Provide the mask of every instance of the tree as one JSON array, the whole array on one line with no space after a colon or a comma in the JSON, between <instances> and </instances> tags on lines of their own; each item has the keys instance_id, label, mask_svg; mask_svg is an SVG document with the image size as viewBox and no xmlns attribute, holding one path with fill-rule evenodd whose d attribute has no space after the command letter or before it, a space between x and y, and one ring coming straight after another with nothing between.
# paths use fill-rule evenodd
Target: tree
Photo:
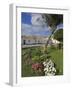
<instances>
[{"instance_id":1,"label":"tree","mask_svg":"<svg viewBox=\"0 0 72 90\"><path fill-rule=\"evenodd\" d=\"M43 14L43 18L44 18L47 25L48 26L51 28L51 32L52 32L48 39L46 43L45 48L46 49L49 42L49 41L54 33L57 27L57 25L60 25L58 24L63 23L63 15L59 14Z\"/></svg>"},{"instance_id":2,"label":"tree","mask_svg":"<svg viewBox=\"0 0 72 90\"><path fill-rule=\"evenodd\" d=\"M59 41L61 42L58 44L58 48L60 49L63 48L63 29L61 29L57 30L54 34L54 38Z\"/></svg>"},{"instance_id":3,"label":"tree","mask_svg":"<svg viewBox=\"0 0 72 90\"><path fill-rule=\"evenodd\" d=\"M54 38L59 41L62 42L63 42L63 29L59 29L61 30L57 30L54 34Z\"/></svg>"}]
</instances>

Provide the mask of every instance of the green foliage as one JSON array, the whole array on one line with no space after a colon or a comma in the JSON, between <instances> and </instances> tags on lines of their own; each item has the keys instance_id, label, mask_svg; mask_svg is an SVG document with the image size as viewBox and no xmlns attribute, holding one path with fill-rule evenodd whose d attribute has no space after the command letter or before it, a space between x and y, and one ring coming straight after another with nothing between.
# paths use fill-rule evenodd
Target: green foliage
<instances>
[{"instance_id":1,"label":"green foliage","mask_svg":"<svg viewBox=\"0 0 72 90\"><path fill-rule=\"evenodd\" d=\"M30 58L30 56L28 56L31 52L31 58L34 64L35 63L41 63L50 57L51 60L53 60L51 61L55 63L56 68L57 72L56 75L62 75L63 73L63 53L62 49L57 49L53 47L51 48L52 47L47 47L47 51L48 52L44 53L41 52L42 48L38 47L29 47L31 48L26 48L22 49L22 54L23 52L22 57L22 66L21 64L22 68L21 71L22 69L22 77L36 76L43 76L44 75L42 71L42 73L40 72L41 73L37 72L36 72L32 70L32 66L31 65L33 64L29 64ZM24 62L29 61L26 63Z\"/></svg>"},{"instance_id":2,"label":"green foliage","mask_svg":"<svg viewBox=\"0 0 72 90\"><path fill-rule=\"evenodd\" d=\"M44 61L49 58L48 54L44 54L40 56L40 60L43 61Z\"/></svg>"},{"instance_id":3,"label":"green foliage","mask_svg":"<svg viewBox=\"0 0 72 90\"><path fill-rule=\"evenodd\" d=\"M43 19L44 17L46 24L47 22L47 25L51 27L51 33L52 31L51 35L50 35L48 40L47 41L45 47L46 45L45 49L46 48L48 44L51 37L54 33L58 24L63 23L63 15L61 14L43 14Z\"/></svg>"},{"instance_id":4,"label":"green foliage","mask_svg":"<svg viewBox=\"0 0 72 90\"><path fill-rule=\"evenodd\" d=\"M62 42L63 42L63 29L59 29L61 30L57 30L54 34L54 38L59 41Z\"/></svg>"},{"instance_id":5,"label":"green foliage","mask_svg":"<svg viewBox=\"0 0 72 90\"><path fill-rule=\"evenodd\" d=\"M40 62L40 57L39 56L35 56L31 58L33 59L32 60L35 62Z\"/></svg>"},{"instance_id":6,"label":"green foliage","mask_svg":"<svg viewBox=\"0 0 72 90\"><path fill-rule=\"evenodd\" d=\"M49 55L51 56L51 61L52 59L55 64L56 70L57 70L56 75L63 75L63 50L61 49L55 49L57 50L53 50L52 53L51 51Z\"/></svg>"},{"instance_id":7,"label":"green foliage","mask_svg":"<svg viewBox=\"0 0 72 90\"><path fill-rule=\"evenodd\" d=\"M56 50L56 48L53 44L52 46L51 44L50 51Z\"/></svg>"},{"instance_id":8,"label":"green foliage","mask_svg":"<svg viewBox=\"0 0 72 90\"><path fill-rule=\"evenodd\" d=\"M52 27L52 26L56 26L61 23L63 23L63 15L57 14L43 14L43 19L44 17L47 24L48 25Z\"/></svg>"}]
</instances>

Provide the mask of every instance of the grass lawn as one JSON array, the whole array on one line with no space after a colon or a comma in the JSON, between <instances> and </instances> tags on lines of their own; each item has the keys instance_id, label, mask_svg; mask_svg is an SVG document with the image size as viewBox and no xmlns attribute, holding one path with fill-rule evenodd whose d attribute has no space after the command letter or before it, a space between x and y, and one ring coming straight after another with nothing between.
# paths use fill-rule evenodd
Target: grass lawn
<instances>
[{"instance_id":1,"label":"grass lawn","mask_svg":"<svg viewBox=\"0 0 72 90\"><path fill-rule=\"evenodd\" d=\"M26 48L22 49L22 61L21 65L22 63L21 67L22 65L21 69L22 67L21 71L23 71L21 73L22 77L27 77L31 76L29 77L34 76L44 76L44 74L43 73L39 74L41 73L36 73L36 72L32 70L31 63L32 62L31 57L32 59L35 55L36 56L40 55L41 52L39 51L44 48L40 47L32 47L30 48ZM52 60L55 64L57 72L56 75L63 75L63 50L61 49L52 48L48 48L48 50L49 54L47 54L51 57L49 58L52 59ZM37 61L32 61L35 62Z\"/></svg>"},{"instance_id":2,"label":"grass lawn","mask_svg":"<svg viewBox=\"0 0 72 90\"><path fill-rule=\"evenodd\" d=\"M57 71L57 75L63 75L63 50L61 49L56 49L51 51L50 50L50 54L51 58L55 64L56 66Z\"/></svg>"}]
</instances>

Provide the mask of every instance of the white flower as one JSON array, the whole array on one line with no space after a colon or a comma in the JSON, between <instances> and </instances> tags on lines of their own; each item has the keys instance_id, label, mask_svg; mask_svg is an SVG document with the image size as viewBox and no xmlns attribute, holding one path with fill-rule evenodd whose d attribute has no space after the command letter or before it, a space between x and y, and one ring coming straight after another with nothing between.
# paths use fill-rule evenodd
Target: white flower
<instances>
[{"instance_id":1,"label":"white flower","mask_svg":"<svg viewBox=\"0 0 72 90\"><path fill-rule=\"evenodd\" d=\"M43 62L43 65L46 66L46 62Z\"/></svg>"},{"instance_id":2,"label":"white flower","mask_svg":"<svg viewBox=\"0 0 72 90\"><path fill-rule=\"evenodd\" d=\"M53 66L52 71L56 72L56 70Z\"/></svg>"},{"instance_id":3,"label":"white flower","mask_svg":"<svg viewBox=\"0 0 72 90\"><path fill-rule=\"evenodd\" d=\"M49 69L48 68L44 68L44 71L49 71Z\"/></svg>"},{"instance_id":4,"label":"white flower","mask_svg":"<svg viewBox=\"0 0 72 90\"><path fill-rule=\"evenodd\" d=\"M43 62L45 75L48 76L54 76L56 72L56 70L54 66L54 62L53 64L52 60L48 60L47 58L46 62Z\"/></svg>"}]
</instances>

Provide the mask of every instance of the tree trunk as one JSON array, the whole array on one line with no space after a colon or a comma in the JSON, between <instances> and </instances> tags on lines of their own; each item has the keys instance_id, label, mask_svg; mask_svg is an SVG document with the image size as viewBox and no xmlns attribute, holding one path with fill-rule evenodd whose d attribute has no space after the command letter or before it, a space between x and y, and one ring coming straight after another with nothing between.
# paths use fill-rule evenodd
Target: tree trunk
<instances>
[{"instance_id":1,"label":"tree trunk","mask_svg":"<svg viewBox=\"0 0 72 90\"><path fill-rule=\"evenodd\" d=\"M53 26L52 28L52 32L47 41L45 45L45 52L47 49L47 47L51 38L54 33L56 29L56 26Z\"/></svg>"}]
</instances>

